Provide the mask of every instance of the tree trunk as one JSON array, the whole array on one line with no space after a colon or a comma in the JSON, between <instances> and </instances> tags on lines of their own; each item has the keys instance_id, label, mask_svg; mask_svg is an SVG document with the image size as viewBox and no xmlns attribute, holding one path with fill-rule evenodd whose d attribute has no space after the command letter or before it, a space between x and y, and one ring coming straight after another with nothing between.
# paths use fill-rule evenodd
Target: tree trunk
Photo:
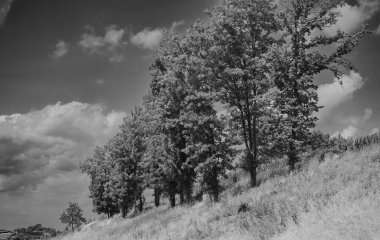
<instances>
[{"instance_id":1,"label":"tree trunk","mask_svg":"<svg viewBox=\"0 0 380 240\"><path fill-rule=\"evenodd\" d=\"M250 171L251 179L251 187L256 187L257 185L257 176L258 156L258 143L257 138L258 140L257 125L257 101L255 98L253 109L254 107L254 112L252 120L252 138L250 142L252 145L251 144L251 148L253 151L253 156L251 152L249 152L250 157L252 158L250 162L251 162L251 167ZM254 96L257 96L257 88L255 84L254 89Z\"/></svg>"},{"instance_id":2,"label":"tree trunk","mask_svg":"<svg viewBox=\"0 0 380 240\"><path fill-rule=\"evenodd\" d=\"M296 152L295 147L293 143L290 143L288 155L288 164L290 168L290 171L294 171L295 169L295 165L298 161Z\"/></svg>"},{"instance_id":3,"label":"tree trunk","mask_svg":"<svg viewBox=\"0 0 380 240\"><path fill-rule=\"evenodd\" d=\"M218 169L215 167L214 166L213 173L212 187L213 189L213 200L214 202L218 202L219 200L219 186L218 173Z\"/></svg>"},{"instance_id":4,"label":"tree trunk","mask_svg":"<svg viewBox=\"0 0 380 240\"><path fill-rule=\"evenodd\" d=\"M179 192L180 198L180 205L181 205L185 204L184 189L184 187L181 187L180 190L180 194Z\"/></svg>"},{"instance_id":5,"label":"tree trunk","mask_svg":"<svg viewBox=\"0 0 380 240\"><path fill-rule=\"evenodd\" d=\"M142 213L143 211L144 201L143 200L143 196L140 196L139 201L139 212Z\"/></svg>"},{"instance_id":6,"label":"tree trunk","mask_svg":"<svg viewBox=\"0 0 380 240\"><path fill-rule=\"evenodd\" d=\"M122 208L122 218L126 218L127 214L127 212L124 206Z\"/></svg>"},{"instance_id":7,"label":"tree trunk","mask_svg":"<svg viewBox=\"0 0 380 240\"><path fill-rule=\"evenodd\" d=\"M170 193L169 197L170 203L170 204L172 208L175 207L175 203L176 205L175 200L175 194L174 193Z\"/></svg>"},{"instance_id":8,"label":"tree trunk","mask_svg":"<svg viewBox=\"0 0 380 240\"><path fill-rule=\"evenodd\" d=\"M192 196L192 184L190 176L190 175L187 171L186 176L186 178L182 181L181 185L182 185L180 189L180 203L181 205L186 204L188 204L192 202L193 201Z\"/></svg>"},{"instance_id":9,"label":"tree trunk","mask_svg":"<svg viewBox=\"0 0 380 240\"><path fill-rule=\"evenodd\" d=\"M72 228L72 232L74 232L74 224L72 222L71 226Z\"/></svg>"},{"instance_id":10,"label":"tree trunk","mask_svg":"<svg viewBox=\"0 0 380 240\"><path fill-rule=\"evenodd\" d=\"M160 190L156 189L154 189L154 196L155 202L155 206L158 207L160 206Z\"/></svg>"},{"instance_id":11,"label":"tree trunk","mask_svg":"<svg viewBox=\"0 0 380 240\"><path fill-rule=\"evenodd\" d=\"M190 181L189 180L186 184L185 189L185 193L184 191L185 197L185 203L187 203L188 204L193 202L192 193L192 185Z\"/></svg>"},{"instance_id":12,"label":"tree trunk","mask_svg":"<svg viewBox=\"0 0 380 240\"><path fill-rule=\"evenodd\" d=\"M255 113L253 117L253 150L252 169L252 173L251 174L254 179L253 186L253 187L257 186L257 175L258 157L258 143L257 138L258 140L257 127L257 119L256 112ZM254 105L256 111L257 105L256 100L255 101ZM256 95L256 91L255 89L255 93Z\"/></svg>"},{"instance_id":13,"label":"tree trunk","mask_svg":"<svg viewBox=\"0 0 380 240\"><path fill-rule=\"evenodd\" d=\"M289 153L288 158L288 162L290 171L294 171L295 169L295 163L296 161L293 153Z\"/></svg>"},{"instance_id":14,"label":"tree trunk","mask_svg":"<svg viewBox=\"0 0 380 240\"><path fill-rule=\"evenodd\" d=\"M128 200L124 199L121 205L122 205L121 208L122 218L126 218L126 217L128 213L128 206L127 201Z\"/></svg>"},{"instance_id":15,"label":"tree trunk","mask_svg":"<svg viewBox=\"0 0 380 240\"><path fill-rule=\"evenodd\" d=\"M257 186L257 165L255 161L254 160L254 155L250 152L248 152L247 160L248 160L250 168L250 179L251 187L253 187Z\"/></svg>"},{"instance_id":16,"label":"tree trunk","mask_svg":"<svg viewBox=\"0 0 380 240\"><path fill-rule=\"evenodd\" d=\"M214 202L219 202L219 187L220 186L216 185L213 190L213 198Z\"/></svg>"}]
</instances>

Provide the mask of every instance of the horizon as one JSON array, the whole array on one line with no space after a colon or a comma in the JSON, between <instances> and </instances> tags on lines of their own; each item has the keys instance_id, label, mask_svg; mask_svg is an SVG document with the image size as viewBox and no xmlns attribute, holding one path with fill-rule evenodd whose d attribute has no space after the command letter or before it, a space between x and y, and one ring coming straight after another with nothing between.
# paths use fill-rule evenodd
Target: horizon
<instances>
[{"instance_id":1,"label":"horizon","mask_svg":"<svg viewBox=\"0 0 380 240\"><path fill-rule=\"evenodd\" d=\"M153 63L155 52L162 38L164 29L183 34L199 18L204 17L204 10L216 6L220 0L164 0L116 1L86 0L81 1L45 0L0 0L0 203L0 229L12 229L38 224L60 230L65 227L59 221L59 215L67 206L69 201L79 203L87 219L97 217L92 211L92 205L88 190L89 178L79 170L79 163L91 155L96 146L101 146L116 133L123 119L136 105L140 105L144 96L149 90L150 77L149 68ZM380 2L376 0L350 0L341 8L342 16L335 27L350 33L357 31L365 23L373 33L365 37L349 57L356 69L345 74L342 79L343 85L330 74L323 73L317 76L319 103L323 107L318 114L317 129L334 136L357 137L379 132L380 112L379 99L380 83L378 79L380 69L376 66L380 59ZM335 29L329 29L324 33L328 34Z\"/></svg>"}]
</instances>

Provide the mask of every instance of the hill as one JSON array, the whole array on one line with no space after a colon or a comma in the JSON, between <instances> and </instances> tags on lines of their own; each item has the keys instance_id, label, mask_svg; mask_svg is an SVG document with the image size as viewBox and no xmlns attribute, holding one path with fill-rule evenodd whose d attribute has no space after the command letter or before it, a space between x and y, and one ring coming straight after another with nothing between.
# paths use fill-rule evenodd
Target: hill
<instances>
[{"instance_id":1,"label":"hill","mask_svg":"<svg viewBox=\"0 0 380 240\"><path fill-rule=\"evenodd\" d=\"M322 163L317 159L304 161L301 170L296 173L287 174L282 171L283 163L260 169L259 178L262 182L260 186L252 189L248 189L248 179L243 178L224 192L220 203L212 204L206 199L201 202L192 206L170 209L166 206L151 210L134 218L124 219L117 217L106 220L93 222L86 226L79 232L58 238L62 240L90 240L163 239L237 239L241 240L250 239L296 240L343 239L347 240L368 239L380 239L380 150L379 145L373 145L360 151L349 151L341 155L328 155Z\"/></svg>"}]
</instances>

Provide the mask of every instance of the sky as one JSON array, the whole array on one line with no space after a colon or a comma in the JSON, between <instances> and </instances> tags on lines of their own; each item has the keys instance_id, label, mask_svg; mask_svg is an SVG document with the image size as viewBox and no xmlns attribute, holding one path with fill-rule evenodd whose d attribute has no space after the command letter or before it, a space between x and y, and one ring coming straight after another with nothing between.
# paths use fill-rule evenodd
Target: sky
<instances>
[{"instance_id":1,"label":"sky","mask_svg":"<svg viewBox=\"0 0 380 240\"><path fill-rule=\"evenodd\" d=\"M94 218L88 190L88 178L79 170L79 163L92 154L95 146L103 144L116 133L123 118L135 105L141 104L142 98L148 91L150 79L149 68L152 63L154 52L160 42L164 28L182 33L198 18L202 17L205 9L215 6L219 0L32 0L0 0L0 228L11 229L39 224L60 229L64 227L59 221L59 216L69 201L78 202L86 218ZM321 105L325 106L319 113L318 129L333 135L341 134L346 137L356 137L380 131L380 80L380 0L349 0L340 10L342 15L336 26L324 30L326 34L333 34L338 28L352 34L365 24L373 31L349 57L356 67L354 71L346 73L342 78L343 86L330 74L324 73L316 78Z\"/></svg>"}]
</instances>

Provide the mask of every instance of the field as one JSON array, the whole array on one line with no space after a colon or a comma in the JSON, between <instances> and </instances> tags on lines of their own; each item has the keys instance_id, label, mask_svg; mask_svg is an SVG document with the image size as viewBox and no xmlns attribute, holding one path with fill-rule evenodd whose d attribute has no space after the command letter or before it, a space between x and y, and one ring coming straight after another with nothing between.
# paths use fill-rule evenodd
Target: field
<instances>
[{"instance_id":1,"label":"field","mask_svg":"<svg viewBox=\"0 0 380 240\"><path fill-rule=\"evenodd\" d=\"M320 163L317 159L304 160L301 170L297 173L287 174L284 170L285 163L279 163L264 167L260 170L259 177L262 185L253 189L248 189L248 180L244 176L236 183L231 185L223 194L221 202L217 204L211 204L206 196L203 201L192 206L178 207L170 209L166 206L146 211L146 213L131 219L122 219L118 217L111 219L93 222L84 227L78 232L58 238L62 240L122 240L157 239L161 240L200 239L235 239L244 240L248 239L299 240L341 239L346 240L380 240L380 148L377 144L358 152L347 152L342 155L333 155L326 157L325 161Z\"/></svg>"}]
</instances>

